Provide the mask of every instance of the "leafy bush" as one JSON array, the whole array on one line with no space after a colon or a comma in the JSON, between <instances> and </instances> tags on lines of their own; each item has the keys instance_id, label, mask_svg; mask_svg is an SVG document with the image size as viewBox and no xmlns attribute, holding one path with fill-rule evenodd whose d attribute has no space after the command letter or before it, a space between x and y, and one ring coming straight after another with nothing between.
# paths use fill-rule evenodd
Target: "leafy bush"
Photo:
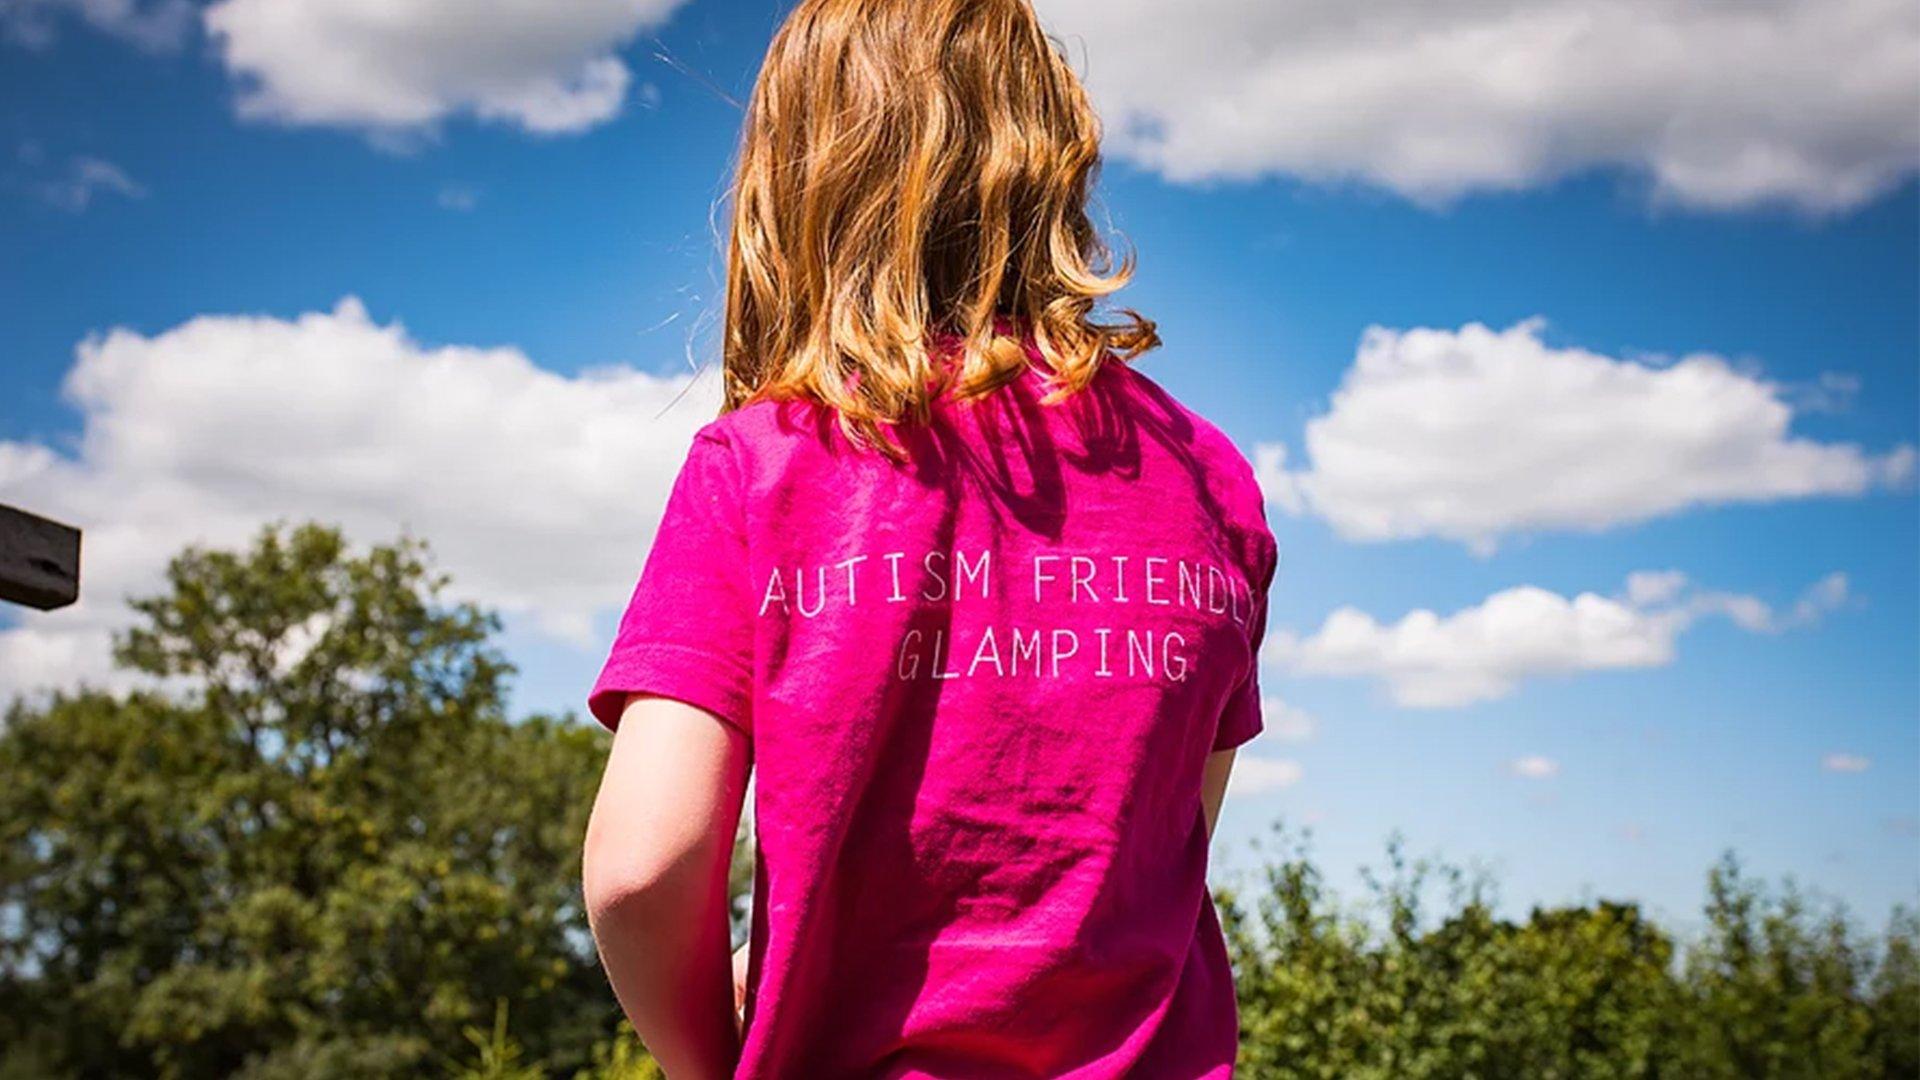
<instances>
[{"instance_id":1,"label":"leafy bush","mask_svg":"<svg viewBox=\"0 0 1920 1080\"><path fill-rule=\"evenodd\" d=\"M1629 1078L1866 1080L1920 1075L1920 921L1901 911L1877 943L1861 937L1838 908L1818 912L1797 889L1768 890L1742 876L1731 856L1710 872L1705 934L1684 949L1628 903L1537 909L1519 923L1494 916L1483 884L1448 866L1408 860L1397 843L1389 846L1386 876L1369 878L1369 896L1351 911L1332 898L1299 839L1280 832L1281 847L1249 887L1223 890L1219 900L1235 967L1242 1014L1242 1075L1267 1078ZM1427 912L1435 892L1445 895L1440 911Z\"/></svg>"}]
</instances>

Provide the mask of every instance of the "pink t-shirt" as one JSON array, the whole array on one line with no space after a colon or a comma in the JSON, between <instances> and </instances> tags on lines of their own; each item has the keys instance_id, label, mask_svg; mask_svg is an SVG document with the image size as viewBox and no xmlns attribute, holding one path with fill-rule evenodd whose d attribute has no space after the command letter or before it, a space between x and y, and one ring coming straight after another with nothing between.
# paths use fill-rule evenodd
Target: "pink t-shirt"
<instances>
[{"instance_id":1,"label":"pink t-shirt","mask_svg":"<svg viewBox=\"0 0 1920 1080\"><path fill-rule=\"evenodd\" d=\"M709 423L695 437L589 708L612 728L628 692L645 691L693 703L747 734L753 750L758 845L742 1077L1229 1077L1236 1052L1237 1016L1227 955L1205 880L1208 844L1200 801L1204 758L1261 730L1256 657L1277 556L1253 472L1234 444L1144 376L1115 362L1085 392L1048 406L1040 368L973 404L941 403L932 426L907 432L908 464L851 447L825 410L805 403L757 403Z\"/></svg>"}]
</instances>

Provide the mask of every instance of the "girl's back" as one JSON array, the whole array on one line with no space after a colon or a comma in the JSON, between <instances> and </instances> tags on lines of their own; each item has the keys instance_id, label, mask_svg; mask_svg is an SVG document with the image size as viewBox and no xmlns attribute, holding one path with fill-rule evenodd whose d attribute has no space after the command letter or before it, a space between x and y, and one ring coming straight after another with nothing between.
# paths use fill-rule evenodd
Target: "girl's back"
<instances>
[{"instance_id":1,"label":"girl's back","mask_svg":"<svg viewBox=\"0 0 1920 1080\"><path fill-rule=\"evenodd\" d=\"M940 405L933 422L909 434L901 465L848 444L824 409L801 403L761 402L713 422L697 436L592 705L611 724L627 691L648 689L700 705L748 734L753 748L759 849L742 1076L1202 1076L1229 1072L1236 1038L1230 971L1205 884L1207 833L1199 796L1203 759L1259 730L1256 652L1275 555L1250 467L1226 438L1140 374L1115 364L1066 402L1047 405L1038 367L975 403Z\"/></svg>"},{"instance_id":2,"label":"girl's back","mask_svg":"<svg viewBox=\"0 0 1920 1080\"><path fill-rule=\"evenodd\" d=\"M1077 76L1024 0L800 0L775 37L748 106L731 208L723 345L726 413L696 436L590 706L618 734L588 836L587 901L610 977L641 1034L678 1076L1203 1076L1230 1072L1237 1025L1225 949L1204 882L1209 828L1233 747L1259 730L1257 651L1276 554L1250 467L1229 441L1128 365L1159 342L1153 323L1130 311L1095 316L1131 270L1110 260L1088 215L1100 130ZM720 883L749 760L755 773L758 850L744 1034L726 1019Z\"/></svg>"}]
</instances>

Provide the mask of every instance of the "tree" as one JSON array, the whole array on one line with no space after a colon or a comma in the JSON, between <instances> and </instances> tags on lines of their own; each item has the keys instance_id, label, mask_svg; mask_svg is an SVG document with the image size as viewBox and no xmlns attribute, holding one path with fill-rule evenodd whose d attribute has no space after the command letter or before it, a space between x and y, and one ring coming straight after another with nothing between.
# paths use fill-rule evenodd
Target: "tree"
<instances>
[{"instance_id":1,"label":"tree","mask_svg":"<svg viewBox=\"0 0 1920 1080\"><path fill-rule=\"evenodd\" d=\"M42 1076L282 1077L418 1075L471 1055L465 1033L507 1009L530 1061L541 1067L576 1068L619 1016L586 939L578 889L578 842L604 753L604 738L586 725L541 716L510 724L502 700L509 667L490 644L496 618L469 605L446 603L423 544L407 540L357 553L331 528L273 526L244 553L188 550L170 564L163 593L134 602L140 623L115 642L118 663L156 678L156 688L115 695L88 689L8 709L0 757L0 1073Z\"/></svg>"},{"instance_id":2,"label":"tree","mask_svg":"<svg viewBox=\"0 0 1920 1080\"><path fill-rule=\"evenodd\" d=\"M1883 1080L1920 1075L1920 921L1899 912L1877 948L1862 941L1838 909L1820 913L1793 887L1772 892L1744 878L1730 857L1710 874L1706 934L1683 949L1631 905L1607 902L1532 911L1524 922L1497 918L1481 882L1445 864L1410 860L1392 843L1385 874L1369 875L1369 902L1356 910L1341 909L1307 856L1303 841L1281 832L1282 847L1250 887L1226 891L1220 898L1241 1003L1242 1042L1239 1075L1260 1078L1450 1078L1765 1080Z\"/></svg>"},{"instance_id":3,"label":"tree","mask_svg":"<svg viewBox=\"0 0 1920 1080\"><path fill-rule=\"evenodd\" d=\"M1805 894L1790 885L1776 894L1745 877L1729 855L1709 873L1708 930L1686 961L1688 1037L1684 1045L1686 1075L1741 1080L1747 1077L1841 1080L1897 1075L1873 1060L1876 1003L1873 998L1872 959L1840 910L1816 912ZM1881 972L1893 979L1883 989L1897 992L1899 974L1888 965ZM1918 1019L1909 1010L1903 1024L1911 1032ZM1898 923L1891 946L1899 949Z\"/></svg>"}]
</instances>

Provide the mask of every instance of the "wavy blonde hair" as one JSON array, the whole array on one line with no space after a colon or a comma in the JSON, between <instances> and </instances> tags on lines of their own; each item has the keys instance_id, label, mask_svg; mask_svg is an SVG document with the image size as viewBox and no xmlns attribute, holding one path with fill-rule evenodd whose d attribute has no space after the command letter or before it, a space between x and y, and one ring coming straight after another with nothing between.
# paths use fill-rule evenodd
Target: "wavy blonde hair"
<instances>
[{"instance_id":1,"label":"wavy blonde hair","mask_svg":"<svg viewBox=\"0 0 1920 1080\"><path fill-rule=\"evenodd\" d=\"M850 437L898 457L888 426L925 419L941 394L975 398L1018 377L1029 361L1022 337L1029 333L1051 373L1051 401L1085 388L1105 361L1125 362L1160 343L1153 323L1128 309L1114 322L1095 321L1095 304L1125 284L1134 269L1130 253L1116 264L1090 220L1086 206L1099 163L1100 126L1079 79L1025 0L801 0L775 36L747 107L731 204L723 346L726 411L760 399L809 399L831 407Z\"/></svg>"}]
</instances>

